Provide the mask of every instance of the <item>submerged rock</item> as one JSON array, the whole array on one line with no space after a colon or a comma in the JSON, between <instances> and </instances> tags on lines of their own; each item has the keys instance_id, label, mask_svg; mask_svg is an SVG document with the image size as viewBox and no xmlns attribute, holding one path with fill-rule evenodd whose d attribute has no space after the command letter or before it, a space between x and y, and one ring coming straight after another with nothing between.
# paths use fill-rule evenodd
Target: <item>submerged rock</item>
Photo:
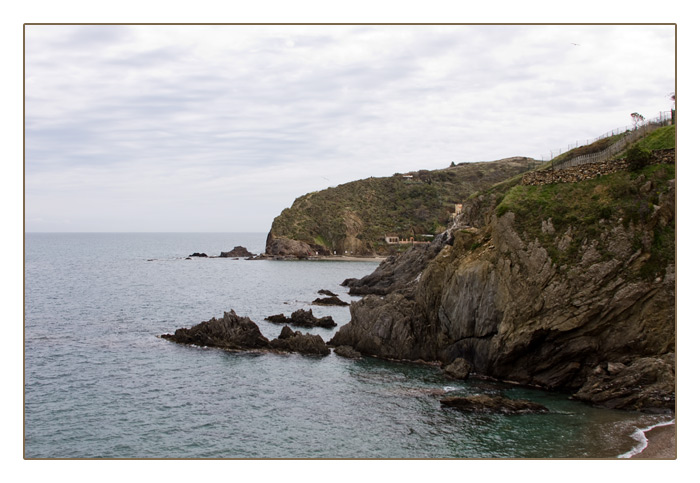
<instances>
[{"instance_id":1,"label":"submerged rock","mask_svg":"<svg viewBox=\"0 0 700 483\"><path fill-rule=\"evenodd\" d=\"M540 404L525 400L515 400L500 396L493 396L481 394L472 396L460 397L447 397L440 400L441 405L454 408L463 411L481 413L516 414L541 413L547 413L548 409L544 406Z\"/></svg>"},{"instance_id":2,"label":"submerged rock","mask_svg":"<svg viewBox=\"0 0 700 483\"><path fill-rule=\"evenodd\" d=\"M269 322L280 324L287 324L301 327L310 328L314 327L331 328L337 326L337 323L333 320L331 316L326 316L319 318L314 316L311 309L307 310L299 309L291 314L291 317L286 317L282 314L273 315L266 318Z\"/></svg>"},{"instance_id":3,"label":"submerged rock","mask_svg":"<svg viewBox=\"0 0 700 483\"><path fill-rule=\"evenodd\" d=\"M336 296L330 296L332 297L319 298L315 299L312 303L314 305L324 305L343 306L347 306L351 304L343 301Z\"/></svg>"},{"instance_id":4,"label":"submerged rock","mask_svg":"<svg viewBox=\"0 0 700 483\"><path fill-rule=\"evenodd\" d=\"M336 297L339 295L337 294L325 289L322 289L317 292L318 294L333 297L335 296Z\"/></svg>"},{"instance_id":5,"label":"submerged rock","mask_svg":"<svg viewBox=\"0 0 700 483\"><path fill-rule=\"evenodd\" d=\"M203 253L196 252L190 255L188 256L190 257L208 257L208 255L204 253Z\"/></svg>"}]
</instances>

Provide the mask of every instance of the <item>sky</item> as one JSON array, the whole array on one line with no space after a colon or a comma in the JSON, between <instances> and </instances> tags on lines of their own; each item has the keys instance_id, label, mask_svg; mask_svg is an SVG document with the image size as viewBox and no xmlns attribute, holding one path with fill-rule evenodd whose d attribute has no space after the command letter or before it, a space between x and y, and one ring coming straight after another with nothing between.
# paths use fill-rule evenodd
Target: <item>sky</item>
<instances>
[{"instance_id":1,"label":"sky","mask_svg":"<svg viewBox=\"0 0 700 483\"><path fill-rule=\"evenodd\" d=\"M613 129L631 124L630 112L639 112L649 119L673 108L669 95L675 91L675 26L662 25L26 25L25 30L25 231L83 231L268 232L273 219L299 195L359 179L421 169L441 169L454 163L496 160L517 155L549 160L553 151L591 140Z\"/></svg>"},{"instance_id":2,"label":"sky","mask_svg":"<svg viewBox=\"0 0 700 483\"><path fill-rule=\"evenodd\" d=\"M377 27L372 40L369 27L231 27L224 36L222 28L184 27L25 27L24 23L165 22L192 23L230 22L259 23L359 22L416 23L476 22L489 23L678 23L679 118L678 271L679 367L696 366L693 344L697 332L695 298L697 201L692 185L695 176L693 128L698 107L695 84L698 16L692 2L637 0L633 2L588 1L584 4L555 1L458 2L435 0L429 2L356 0L351 4L318 0L236 2L122 1L110 4L85 0L27 1L7 3L0 18L4 68L2 79L4 161L1 191L4 234L3 302L11 340L22 340L23 294L26 231L267 231L274 217L303 193L359 178L517 155L536 157L627 124L634 110L648 117L671 108L666 95L674 89L674 27L667 26L425 27ZM423 481L448 471L488 477L510 471L522 481L549 481L562 473L575 482L590 479L591 465L609 475L660 480L668 476L668 462L611 468L607 462L544 461L502 462L433 462L365 468L351 461L318 462L314 469L348 480L390 471L408 481ZM3 353L3 386L16 389L3 403L6 430L1 437L5 467L22 472L25 481L93 481L95 472L89 463L38 466L21 459L23 393L22 346L12 343ZM674 468L679 475L696 460L692 436L700 430L694 417L684 417ZM177 482L201 477L201 467L151 462L148 470ZM105 475L109 481L143 477L143 466L120 464ZM287 476L298 469L296 462L262 462L264 472ZM698 386L681 380L680 413L693 399ZM236 474L251 468L236 461Z\"/></svg>"}]
</instances>

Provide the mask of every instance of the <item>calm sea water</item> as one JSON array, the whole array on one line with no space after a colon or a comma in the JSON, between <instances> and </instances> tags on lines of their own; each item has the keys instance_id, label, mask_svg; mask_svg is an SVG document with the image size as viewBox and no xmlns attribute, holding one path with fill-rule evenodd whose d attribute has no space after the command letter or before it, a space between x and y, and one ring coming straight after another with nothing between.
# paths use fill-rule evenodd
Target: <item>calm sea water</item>
<instances>
[{"instance_id":1,"label":"calm sea water","mask_svg":"<svg viewBox=\"0 0 700 483\"><path fill-rule=\"evenodd\" d=\"M25 456L29 458L562 458L616 457L635 447L634 429L666 421L668 417L595 409L561 395L478 380L459 382L445 378L436 367L368 359L354 361L331 355L325 358L291 355L237 353L178 345L156 337L182 327L189 327L231 309L254 320L268 339L279 335L280 327L264 321L265 316L311 308L316 316L331 315L341 326L349 321L349 308L310 306L319 289L331 289L347 301L353 300L339 284L347 277L362 277L375 269L376 262L294 262L217 259L183 259L194 251L215 255L241 244L256 254L264 250L265 234L29 234L25 238ZM437 390L455 394L497 393L516 398L524 397L547 405L550 415L471 415L440 407ZM314 329L327 342L336 330Z\"/></svg>"}]
</instances>

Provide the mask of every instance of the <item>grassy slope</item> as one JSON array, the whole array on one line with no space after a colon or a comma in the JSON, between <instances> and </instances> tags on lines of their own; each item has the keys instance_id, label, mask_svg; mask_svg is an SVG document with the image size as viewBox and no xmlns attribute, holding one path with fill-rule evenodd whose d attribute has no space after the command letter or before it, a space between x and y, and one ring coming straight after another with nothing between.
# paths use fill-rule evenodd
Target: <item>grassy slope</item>
<instances>
[{"instance_id":1,"label":"grassy slope","mask_svg":"<svg viewBox=\"0 0 700 483\"><path fill-rule=\"evenodd\" d=\"M574 262L579 254L579 249L584 241L598 236L608 220L615 222L621 221L626 228L631 224L641 227L648 223L659 200L659 196L670 191L669 180L676 178L675 165L660 164L648 166L637 172L624 171L577 183L560 183L541 186L528 186L517 184L503 185L501 199L496 211L498 217L509 211L516 213L516 228L530 239L537 238L546 249L555 263L562 264ZM668 225L653 227L650 257L641 271L643 276L653 276L675 258L675 221ZM641 147L649 150L675 148L675 126L667 126L658 129L638 142ZM569 229L572 242L566 251L559 250L554 241ZM542 222L550 219L556 231L552 234L545 234L542 229Z\"/></svg>"},{"instance_id":2,"label":"grassy slope","mask_svg":"<svg viewBox=\"0 0 700 483\"><path fill-rule=\"evenodd\" d=\"M383 178L372 178L356 181L300 197L274 220L271 231L273 236L290 238L320 245L332 250L337 249L350 230L347 225L353 225L360 231L356 236L374 250L380 247L385 234L394 234L404 238L416 235L438 233L445 229L454 210L454 204L462 202L476 191L525 170L527 160L509 162L467 163L441 170L413 172L413 178L405 179L400 175Z\"/></svg>"},{"instance_id":3,"label":"grassy slope","mask_svg":"<svg viewBox=\"0 0 700 483\"><path fill-rule=\"evenodd\" d=\"M621 220L624 226L632 224L641 226L647 223L654 211L654 205L659 204L659 195L669 191L669 180L675 178L675 165L652 165L636 173L624 171L577 183L562 183L539 186L518 185L509 190L497 208L498 216L510 211L515 213L516 227L530 239L538 238L556 263L563 264L574 261L584 240L596 238L608 220L616 221ZM655 227L654 246L651 263L662 266L673 259L675 252L675 225L671 224L664 227ZM555 246L555 239L568 229L573 242L564 253ZM542 222L550 219L557 232L551 234L542 232ZM647 191L643 186L651 180L653 188Z\"/></svg>"},{"instance_id":4,"label":"grassy slope","mask_svg":"<svg viewBox=\"0 0 700 483\"><path fill-rule=\"evenodd\" d=\"M643 149L652 150L667 149L674 148L676 144L676 126L674 125L662 127L654 131L636 143Z\"/></svg>"}]
</instances>

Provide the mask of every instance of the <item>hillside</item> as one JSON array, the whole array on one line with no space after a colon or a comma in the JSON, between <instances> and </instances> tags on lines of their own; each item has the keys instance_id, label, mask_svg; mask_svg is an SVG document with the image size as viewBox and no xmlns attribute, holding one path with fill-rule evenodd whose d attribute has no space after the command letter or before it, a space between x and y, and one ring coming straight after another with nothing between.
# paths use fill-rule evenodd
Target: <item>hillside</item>
<instances>
[{"instance_id":1,"label":"hillside","mask_svg":"<svg viewBox=\"0 0 700 483\"><path fill-rule=\"evenodd\" d=\"M473 373L504 380L571 392L576 398L606 407L668 412L675 407L675 164L662 162L636 170L626 169L578 182L523 186L520 175L474 194L465 202L462 216L429 246L416 246L400 256L386 259L371 276L345 281L352 293L367 295L351 306L352 321L338 331L331 344L350 346L364 354L393 359L436 361L446 364L465 358ZM639 142L648 149L668 149L671 128Z\"/></svg>"},{"instance_id":2,"label":"hillside","mask_svg":"<svg viewBox=\"0 0 700 483\"><path fill-rule=\"evenodd\" d=\"M339 254L365 255L394 253L408 246L386 244L385 236L395 236L401 239L430 240L432 236L445 230L455 214L455 205L461 203L476 191L525 171L532 163L532 159L519 157L490 162L464 163L439 170L410 172L382 178L371 178L352 182L299 197L273 221L268 238L266 253L273 256L281 255L304 256L317 253L322 255Z\"/></svg>"}]
</instances>

